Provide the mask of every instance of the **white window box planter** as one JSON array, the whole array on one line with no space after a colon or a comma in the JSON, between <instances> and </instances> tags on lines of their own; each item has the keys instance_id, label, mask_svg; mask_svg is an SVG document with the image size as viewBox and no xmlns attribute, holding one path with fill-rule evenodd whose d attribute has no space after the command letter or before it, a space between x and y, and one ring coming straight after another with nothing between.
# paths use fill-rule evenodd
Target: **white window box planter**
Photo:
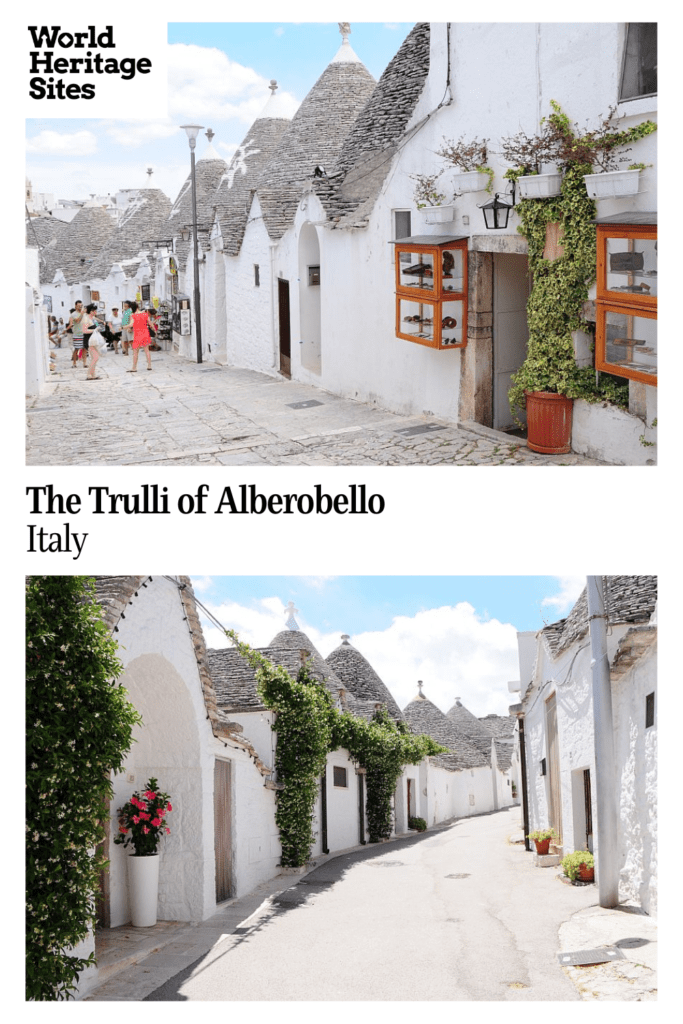
<instances>
[{"instance_id":1,"label":"white window box planter","mask_svg":"<svg viewBox=\"0 0 683 1024\"><path fill-rule=\"evenodd\" d=\"M484 190L488 187L489 181L489 176L486 172L476 171L462 172L454 173L452 178L455 191L461 193L466 193Z\"/></svg>"},{"instance_id":2,"label":"white window box planter","mask_svg":"<svg viewBox=\"0 0 683 1024\"><path fill-rule=\"evenodd\" d=\"M455 220L455 206L435 206L433 207L424 207L420 211L425 222L429 224L449 223Z\"/></svg>"},{"instance_id":3,"label":"white window box planter","mask_svg":"<svg viewBox=\"0 0 683 1024\"><path fill-rule=\"evenodd\" d=\"M596 174L584 175L584 179L589 197L597 199L625 197L638 194L640 169L631 169Z\"/></svg>"},{"instance_id":4,"label":"white window box planter","mask_svg":"<svg viewBox=\"0 0 683 1024\"><path fill-rule=\"evenodd\" d=\"M561 194L562 175L558 172L545 174L529 175L518 178L518 182L521 198L533 199L534 198L544 198L557 196Z\"/></svg>"}]
</instances>

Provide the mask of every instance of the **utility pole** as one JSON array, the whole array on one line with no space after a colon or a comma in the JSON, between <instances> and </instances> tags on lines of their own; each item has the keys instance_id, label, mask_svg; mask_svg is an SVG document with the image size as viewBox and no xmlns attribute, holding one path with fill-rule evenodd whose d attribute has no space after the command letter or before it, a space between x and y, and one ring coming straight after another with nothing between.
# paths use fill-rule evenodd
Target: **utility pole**
<instances>
[{"instance_id":1,"label":"utility pole","mask_svg":"<svg viewBox=\"0 0 683 1024\"><path fill-rule=\"evenodd\" d=\"M611 908L618 906L617 823L618 819L615 771L611 684L606 639L606 621L602 580L601 576L587 576L588 615L590 632L596 785L598 856L598 882L600 907Z\"/></svg>"}]
</instances>

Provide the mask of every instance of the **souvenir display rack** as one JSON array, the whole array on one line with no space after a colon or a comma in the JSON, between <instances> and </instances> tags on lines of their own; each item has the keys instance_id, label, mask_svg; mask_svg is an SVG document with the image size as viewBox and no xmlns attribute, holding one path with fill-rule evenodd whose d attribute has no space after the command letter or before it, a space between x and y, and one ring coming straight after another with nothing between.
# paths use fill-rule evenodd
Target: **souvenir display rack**
<instances>
[{"instance_id":1,"label":"souvenir display rack","mask_svg":"<svg viewBox=\"0 0 683 1024\"><path fill-rule=\"evenodd\" d=\"M396 337L440 350L465 347L467 343L467 237L460 237L427 235L395 240L396 306Z\"/></svg>"},{"instance_id":2,"label":"souvenir display rack","mask_svg":"<svg viewBox=\"0 0 683 1024\"><path fill-rule=\"evenodd\" d=\"M657 384L657 226L655 214L636 213L628 215L622 214L597 221L596 365L596 369L653 386Z\"/></svg>"}]
</instances>

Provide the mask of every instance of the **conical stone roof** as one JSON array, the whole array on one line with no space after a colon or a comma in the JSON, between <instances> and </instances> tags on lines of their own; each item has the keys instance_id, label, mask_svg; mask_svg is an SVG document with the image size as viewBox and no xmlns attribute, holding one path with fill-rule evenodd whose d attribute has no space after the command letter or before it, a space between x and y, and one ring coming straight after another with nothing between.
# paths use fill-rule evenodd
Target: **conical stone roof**
<instances>
[{"instance_id":1,"label":"conical stone roof","mask_svg":"<svg viewBox=\"0 0 683 1024\"><path fill-rule=\"evenodd\" d=\"M326 662L333 670L349 691L370 706L379 703L385 705L391 718L395 720L403 720L404 716L392 695L380 677L361 653L348 642L348 637L344 635L343 642L328 655Z\"/></svg>"},{"instance_id":2,"label":"conical stone roof","mask_svg":"<svg viewBox=\"0 0 683 1024\"><path fill-rule=\"evenodd\" d=\"M274 153L278 151L280 141L290 124L290 120L273 93L261 115L254 123L236 151L216 190L214 201L222 236L224 253L237 256L240 250L251 203L251 197L261 180L265 169Z\"/></svg>"},{"instance_id":3,"label":"conical stone roof","mask_svg":"<svg viewBox=\"0 0 683 1024\"><path fill-rule=\"evenodd\" d=\"M227 168L226 161L216 155L216 151L210 145L206 158L197 159L195 164L197 219L200 228L210 228L213 221L213 207L216 190ZM184 183L165 221L159 230L159 237L175 237L175 253L178 264L181 269L186 266L188 255L193 245L192 237L185 241L179 236L184 227L193 223L192 208L192 177L190 173ZM199 237L200 242L209 235L200 230Z\"/></svg>"},{"instance_id":4,"label":"conical stone roof","mask_svg":"<svg viewBox=\"0 0 683 1024\"><path fill-rule=\"evenodd\" d=\"M447 713L447 717L456 728L462 738L475 745L490 758L491 745L493 733L488 729L470 712L457 699L454 705Z\"/></svg>"},{"instance_id":5,"label":"conical stone roof","mask_svg":"<svg viewBox=\"0 0 683 1024\"><path fill-rule=\"evenodd\" d=\"M90 279L92 264L115 230L115 223L103 207L92 203L87 203L81 208L65 230L60 232L55 238L55 244L44 250L45 260L41 262L41 283L48 283L52 281L56 272L61 269L68 284L86 282Z\"/></svg>"},{"instance_id":6,"label":"conical stone roof","mask_svg":"<svg viewBox=\"0 0 683 1024\"><path fill-rule=\"evenodd\" d=\"M375 87L375 81L346 41L305 98L264 171L262 181L257 192L268 233L272 239L279 239L291 224L299 201L305 189L310 187L316 165L322 165L328 172L335 163L345 138Z\"/></svg>"},{"instance_id":7,"label":"conical stone roof","mask_svg":"<svg viewBox=\"0 0 683 1024\"><path fill-rule=\"evenodd\" d=\"M208 650L208 661L219 705L226 712L252 711L264 708L257 691L256 672L234 647ZM276 635L268 646L257 650L275 665L282 666L295 679L305 660L310 675L324 684L335 701L339 701L340 691L345 691L346 687L327 664L305 633L298 629L285 629ZM355 714L363 714L365 708L350 694L345 694L341 706Z\"/></svg>"},{"instance_id":8,"label":"conical stone roof","mask_svg":"<svg viewBox=\"0 0 683 1024\"><path fill-rule=\"evenodd\" d=\"M443 766L460 769L472 768L488 764L489 760L479 748L465 739L449 720L446 715L420 692L404 709L404 718L415 733L424 733L450 749L451 755L438 755L444 759Z\"/></svg>"},{"instance_id":9,"label":"conical stone roof","mask_svg":"<svg viewBox=\"0 0 683 1024\"><path fill-rule=\"evenodd\" d=\"M154 251L154 240L162 237L161 230L170 213L171 203L169 199L161 190L154 188L139 189L135 196L131 198L116 230L110 237L91 266L90 277L94 279L103 279L107 277L114 263L137 256L141 250Z\"/></svg>"},{"instance_id":10,"label":"conical stone roof","mask_svg":"<svg viewBox=\"0 0 683 1024\"><path fill-rule=\"evenodd\" d=\"M391 168L399 140L403 137L422 92L429 70L430 28L428 23L418 23L413 28L386 69L343 143L334 172L343 176L329 180L317 179L314 184L315 191L328 211L329 217L341 227L365 226L387 174Z\"/></svg>"}]
</instances>

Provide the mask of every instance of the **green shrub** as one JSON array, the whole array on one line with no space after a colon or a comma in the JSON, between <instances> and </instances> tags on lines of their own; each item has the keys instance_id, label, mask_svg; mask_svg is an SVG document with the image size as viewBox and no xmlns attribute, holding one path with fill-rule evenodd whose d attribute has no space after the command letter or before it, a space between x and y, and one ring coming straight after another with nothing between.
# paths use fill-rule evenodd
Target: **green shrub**
<instances>
[{"instance_id":1,"label":"green shrub","mask_svg":"<svg viewBox=\"0 0 683 1024\"><path fill-rule=\"evenodd\" d=\"M94 953L86 958L73 955L73 947L86 938L95 918L95 900L104 859L93 852L105 835L101 823L107 816L106 799L112 795L111 773L123 770L123 760L132 743L132 728L141 719L116 681L122 670L115 645L101 617L90 578L74 576L29 576L26 586L26 821L27 954L26 989L27 1000L58 1000L72 998L81 970L95 963Z\"/></svg>"},{"instance_id":2,"label":"green shrub","mask_svg":"<svg viewBox=\"0 0 683 1024\"><path fill-rule=\"evenodd\" d=\"M418 817L410 817L408 821L408 828L416 830L420 832L427 830L427 824L424 818Z\"/></svg>"},{"instance_id":3,"label":"green shrub","mask_svg":"<svg viewBox=\"0 0 683 1024\"><path fill-rule=\"evenodd\" d=\"M574 882L579 872L579 868L582 864L589 868L594 868L594 855L588 851L585 850L581 851L575 851L566 855L563 859L561 865L565 874Z\"/></svg>"}]
</instances>

